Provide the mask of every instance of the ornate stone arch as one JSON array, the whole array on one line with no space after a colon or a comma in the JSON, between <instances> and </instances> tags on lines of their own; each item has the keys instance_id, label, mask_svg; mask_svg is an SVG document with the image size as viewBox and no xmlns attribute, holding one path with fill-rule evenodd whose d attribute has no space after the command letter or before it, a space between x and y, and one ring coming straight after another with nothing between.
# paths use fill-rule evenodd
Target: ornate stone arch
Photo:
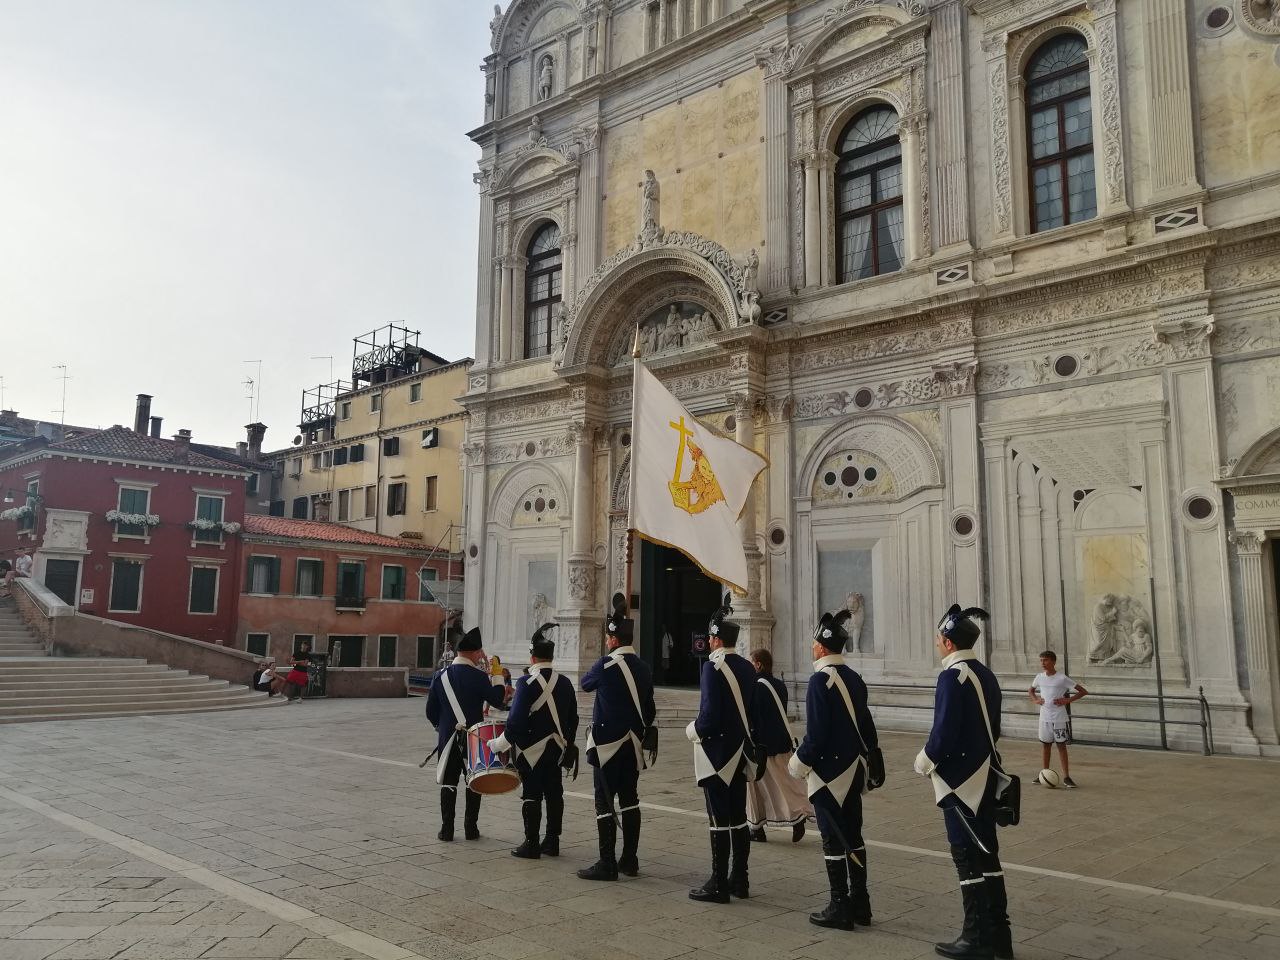
<instances>
[{"instance_id":1,"label":"ornate stone arch","mask_svg":"<svg viewBox=\"0 0 1280 960\"><path fill-rule=\"evenodd\" d=\"M575 22L578 17L578 8L569 0L512 0L509 9L492 23L492 48L495 53L510 54L518 52L526 47L534 30L541 20L558 8L568 11Z\"/></svg>"},{"instance_id":2,"label":"ornate stone arch","mask_svg":"<svg viewBox=\"0 0 1280 960\"><path fill-rule=\"evenodd\" d=\"M629 490L631 453L628 451L623 458L611 485L610 492L610 513L623 512L629 510Z\"/></svg>"},{"instance_id":3,"label":"ornate stone arch","mask_svg":"<svg viewBox=\"0 0 1280 960\"><path fill-rule=\"evenodd\" d=\"M1097 55L1098 44L1096 31L1088 20L1078 16L1062 16L1038 24L1023 32L1010 46L1007 58L1009 80L1022 77L1030 57L1042 44L1059 35L1072 32L1080 34L1086 42L1089 57Z\"/></svg>"},{"instance_id":4,"label":"ornate stone arch","mask_svg":"<svg viewBox=\"0 0 1280 960\"><path fill-rule=\"evenodd\" d=\"M892 473L895 484L893 499L901 500L922 489L941 486L942 480L941 469L936 456L924 435L913 425L894 417L872 414L845 420L833 426L818 440L800 465L796 475L797 489L807 497L818 479L819 468L832 456L847 450L863 450L878 458Z\"/></svg>"},{"instance_id":5,"label":"ornate stone arch","mask_svg":"<svg viewBox=\"0 0 1280 960\"><path fill-rule=\"evenodd\" d=\"M925 12L924 5L916 0L845 0L825 14L822 28L813 38L805 43L804 48L796 63L797 69L814 65L820 62L831 45L849 30L869 21L886 20L899 25L906 23Z\"/></svg>"},{"instance_id":6,"label":"ornate stone arch","mask_svg":"<svg viewBox=\"0 0 1280 960\"><path fill-rule=\"evenodd\" d=\"M730 326L742 326L757 320L760 311L754 264L738 265L722 246L696 234L672 231L647 244L638 240L603 263L578 292L573 301L565 305L562 316L557 367L591 363L607 363L609 344L634 301L654 289L683 282L700 284L718 306L717 320Z\"/></svg>"},{"instance_id":7,"label":"ornate stone arch","mask_svg":"<svg viewBox=\"0 0 1280 960\"><path fill-rule=\"evenodd\" d=\"M826 118L820 131L818 141L823 149L836 153L836 139L847 123L861 111L873 105L884 104L895 110L901 120L908 112L908 107L899 94L886 88L878 87L859 92L847 98L832 110Z\"/></svg>"},{"instance_id":8,"label":"ornate stone arch","mask_svg":"<svg viewBox=\"0 0 1280 960\"><path fill-rule=\"evenodd\" d=\"M528 493L541 485L549 490L548 498L556 500L556 506L552 510L554 521L548 520L548 527L557 528L570 519L571 506L566 487L562 479L556 472L541 464L531 463L516 468L502 478L490 499L492 507L488 515L496 522L509 529L514 525L512 521Z\"/></svg>"},{"instance_id":9,"label":"ornate stone arch","mask_svg":"<svg viewBox=\"0 0 1280 960\"><path fill-rule=\"evenodd\" d=\"M523 146L507 157L495 172L493 191L498 191L520 188L519 180L521 173L532 166L552 164L552 169L548 176L558 175L565 167L572 166L576 167L576 160L558 149L550 145L546 138L540 138L536 142Z\"/></svg>"},{"instance_id":10,"label":"ornate stone arch","mask_svg":"<svg viewBox=\"0 0 1280 960\"><path fill-rule=\"evenodd\" d=\"M1232 467L1227 476L1232 479L1260 475L1280 473L1280 426L1263 435L1253 443Z\"/></svg>"}]
</instances>

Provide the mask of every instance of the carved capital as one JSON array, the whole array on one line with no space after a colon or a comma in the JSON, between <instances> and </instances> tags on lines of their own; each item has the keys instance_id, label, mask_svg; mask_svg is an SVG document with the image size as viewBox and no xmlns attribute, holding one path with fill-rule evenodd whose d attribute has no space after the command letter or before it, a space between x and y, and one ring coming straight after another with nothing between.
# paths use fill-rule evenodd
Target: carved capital
<instances>
[{"instance_id":1,"label":"carved capital","mask_svg":"<svg viewBox=\"0 0 1280 960\"><path fill-rule=\"evenodd\" d=\"M762 46L755 51L756 64L765 71L766 79L771 79L775 77L785 77L791 74L804 49L804 44L789 45L784 41L780 41L773 44Z\"/></svg>"},{"instance_id":2,"label":"carved capital","mask_svg":"<svg viewBox=\"0 0 1280 960\"><path fill-rule=\"evenodd\" d=\"M589 558L571 558L568 562L568 578L567 591L569 599L574 606L580 608L593 600L595 572L593 559Z\"/></svg>"},{"instance_id":3,"label":"carved capital","mask_svg":"<svg viewBox=\"0 0 1280 960\"><path fill-rule=\"evenodd\" d=\"M770 423L777 423L790 421L795 404L792 394L768 395L764 400L764 406Z\"/></svg>"},{"instance_id":4,"label":"carved capital","mask_svg":"<svg viewBox=\"0 0 1280 960\"><path fill-rule=\"evenodd\" d=\"M760 402L760 397L745 391L728 393L725 398L733 409L735 418L740 422L753 418L757 406Z\"/></svg>"},{"instance_id":5,"label":"carved capital","mask_svg":"<svg viewBox=\"0 0 1280 960\"><path fill-rule=\"evenodd\" d=\"M486 445L482 440L474 440L463 443L462 450L468 466L478 466L484 462Z\"/></svg>"},{"instance_id":6,"label":"carved capital","mask_svg":"<svg viewBox=\"0 0 1280 960\"><path fill-rule=\"evenodd\" d=\"M1155 321L1152 325L1153 336L1156 342L1164 345L1171 360L1207 359L1211 352L1211 339L1215 329L1215 320L1210 314L1199 318L1183 318Z\"/></svg>"},{"instance_id":7,"label":"carved capital","mask_svg":"<svg viewBox=\"0 0 1280 960\"><path fill-rule=\"evenodd\" d=\"M954 397L973 394L978 365L976 359L931 365L933 377L941 386L944 395Z\"/></svg>"},{"instance_id":8,"label":"carved capital","mask_svg":"<svg viewBox=\"0 0 1280 960\"><path fill-rule=\"evenodd\" d=\"M1228 540L1235 548L1239 555L1261 555L1263 544L1265 540L1264 536L1258 532L1247 530L1232 530L1228 531Z\"/></svg>"}]
</instances>

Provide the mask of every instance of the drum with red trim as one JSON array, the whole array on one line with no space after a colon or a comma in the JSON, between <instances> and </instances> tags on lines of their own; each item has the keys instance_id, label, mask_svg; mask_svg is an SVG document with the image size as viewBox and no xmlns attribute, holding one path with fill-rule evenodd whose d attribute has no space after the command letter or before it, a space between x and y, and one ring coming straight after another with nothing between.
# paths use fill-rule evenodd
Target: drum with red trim
<instances>
[{"instance_id":1,"label":"drum with red trim","mask_svg":"<svg viewBox=\"0 0 1280 960\"><path fill-rule=\"evenodd\" d=\"M511 792L519 787L520 779L509 750L496 753L489 748L488 741L505 734L505 722L497 720L485 720L470 727L467 732L467 744L465 766L465 775L468 788L479 794L490 795Z\"/></svg>"}]
</instances>

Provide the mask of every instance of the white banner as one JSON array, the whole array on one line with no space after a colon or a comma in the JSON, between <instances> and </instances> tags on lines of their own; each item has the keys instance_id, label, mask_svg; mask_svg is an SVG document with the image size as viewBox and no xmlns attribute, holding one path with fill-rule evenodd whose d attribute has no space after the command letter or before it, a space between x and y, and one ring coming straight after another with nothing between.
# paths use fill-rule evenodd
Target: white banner
<instances>
[{"instance_id":1,"label":"white banner","mask_svg":"<svg viewBox=\"0 0 1280 960\"><path fill-rule=\"evenodd\" d=\"M702 426L642 363L634 361L630 494L630 525L641 537L681 550L709 575L745 593L748 564L737 524L755 479L768 464L761 455Z\"/></svg>"}]
</instances>

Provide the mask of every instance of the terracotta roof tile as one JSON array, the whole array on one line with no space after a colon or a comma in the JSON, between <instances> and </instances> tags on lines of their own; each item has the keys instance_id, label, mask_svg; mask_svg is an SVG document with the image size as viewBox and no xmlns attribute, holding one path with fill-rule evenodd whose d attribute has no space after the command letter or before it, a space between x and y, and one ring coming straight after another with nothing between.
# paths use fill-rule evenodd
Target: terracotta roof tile
<instances>
[{"instance_id":1,"label":"terracotta roof tile","mask_svg":"<svg viewBox=\"0 0 1280 960\"><path fill-rule=\"evenodd\" d=\"M255 514L246 514L243 523L243 532L247 534L336 543L388 547L411 551L423 551L428 548L422 542L377 534L336 523L293 519Z\"/></svg>"},{"instance_id":2,"label":"terracotta roof tile","mask_svg":"<svg viewBox=\"0 0 1280 960\"><path fill-rule=\"evenodd\" d=\"M114 457L150 463L182 465L197 468L243 471L243 467L205 455L173 441L139 434L124 426L115 426L48 445L52 451Z\"/></svg>"}]
</instances>

